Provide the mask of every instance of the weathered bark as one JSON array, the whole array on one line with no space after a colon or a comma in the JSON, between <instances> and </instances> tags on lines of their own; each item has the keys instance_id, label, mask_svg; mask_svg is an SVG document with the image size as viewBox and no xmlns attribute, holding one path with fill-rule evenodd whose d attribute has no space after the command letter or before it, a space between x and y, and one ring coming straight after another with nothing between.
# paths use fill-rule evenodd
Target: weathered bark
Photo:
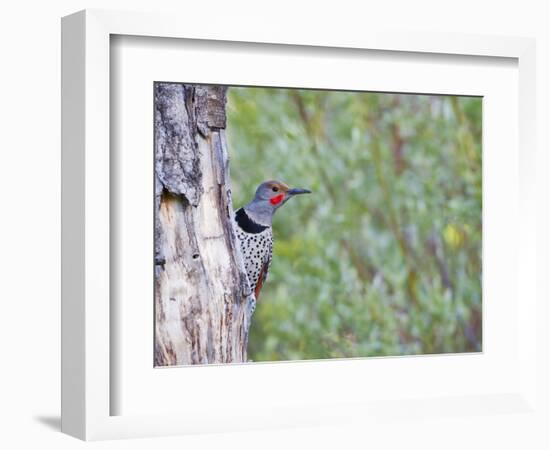
<instances>
[{"instance_id":1,"label":"weathered bark","mask_svg":"<svg viewBox=\"0 0 550 450\"><path fill-rule=\"evenodd\" d=\"M247 361L247 345L251 306L254 301L233 232L232 211L225 132L226 120L225 113L226 87L169 83L155 83L155 349L154 362L156 366L214 363L243 362Z\"/></svg>"}]
</instances>

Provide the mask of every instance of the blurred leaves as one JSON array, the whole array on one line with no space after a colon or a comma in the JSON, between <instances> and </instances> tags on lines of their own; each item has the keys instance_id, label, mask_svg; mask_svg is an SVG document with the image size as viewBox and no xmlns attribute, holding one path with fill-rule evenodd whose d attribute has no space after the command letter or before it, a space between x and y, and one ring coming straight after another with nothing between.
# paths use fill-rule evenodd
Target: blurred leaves
<instances>
[{"instance_id":1,"label":"blurred leaves","mask_svg":"<svg viewBox=\"0 0 550 450\"><path fill-rule=\"evenodd\" d=\"M482 206L481 147L481 98L233 87L229 89L228 129L234 203L237 208L251 199L257 185L267 179L279 179L292 186L312 188L313 194L292 199L277 214L274 221L275 246L273 263L254 316L249 345L249 357L255 361L481 351L481 210Z\"/></svg>"}]
</instances>

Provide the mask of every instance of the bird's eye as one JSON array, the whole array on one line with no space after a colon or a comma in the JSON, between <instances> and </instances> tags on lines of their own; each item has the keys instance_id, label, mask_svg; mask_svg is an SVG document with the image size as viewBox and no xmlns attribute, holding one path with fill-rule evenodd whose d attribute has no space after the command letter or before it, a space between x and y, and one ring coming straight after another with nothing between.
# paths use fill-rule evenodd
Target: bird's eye
<instances>
[{"instance_id":1,"label":"bird's eye","mask_svg":"<svg viewBox=\"0 0 550 450\"><path fill-rule=\"evenodd\" d=\"M279 188L278 190L278 187L274 186L273 188L272 186L272 191L274 192L278 192Z\"/></svg>"}]
</instances>

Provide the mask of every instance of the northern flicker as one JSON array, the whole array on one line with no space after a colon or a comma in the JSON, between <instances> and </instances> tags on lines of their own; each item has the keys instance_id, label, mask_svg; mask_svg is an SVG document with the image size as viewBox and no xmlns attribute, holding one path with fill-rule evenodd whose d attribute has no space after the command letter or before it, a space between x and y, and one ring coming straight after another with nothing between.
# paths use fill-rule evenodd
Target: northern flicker
<instances>
[{"instance_id":1,"label":"northern flicker","mask_svg":"<svg viewBox=\"0 0 550 450\"><path fill-rule=\"evenodd\" d=\"M236 234L239 241L242 255L244 259L245 267L250 285L254 291L256 300L258 299L262 286L266 279L272 257L273 244L272 221L275 212L292 197L299 194L311 193L309 189L295 188L291 189L284 183L270 179L259 185L252 201L235 212L235 224Z\"/></svg>"}]
</instances>

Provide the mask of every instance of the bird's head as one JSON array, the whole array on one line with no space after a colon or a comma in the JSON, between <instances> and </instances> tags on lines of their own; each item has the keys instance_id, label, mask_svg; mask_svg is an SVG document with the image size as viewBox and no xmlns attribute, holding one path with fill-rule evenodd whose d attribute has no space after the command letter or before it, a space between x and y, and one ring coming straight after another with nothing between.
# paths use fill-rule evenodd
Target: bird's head
<instances>
[{"instance_id":1,"label":"bird's head","mask_svg":"<svg viewBox=\"0 0 550 450\"><path fill-rule=\"evenodd\" d=\"M293 197L300 194L311 193L311 190L300 188L290 188L289 186L282 182L274 180L268 180L259 185L256 191L254 201L261 202L268 204L273 208L277 209Z\"/></svg>"},{"instance_id":2,"label":"bird's head","mask_svg":"<svg viewBox=\"0 0 550 450\"><path fill-rule=\"evenodd\" d=\"M254 199L244 208L249 212L262 224L270 224L272 217L276 210L294 196L311 192L310 190L301 188L291 188L283 182L274 180L270 180L262 183L257 187Z\"/></svg>"}]
</instances>

